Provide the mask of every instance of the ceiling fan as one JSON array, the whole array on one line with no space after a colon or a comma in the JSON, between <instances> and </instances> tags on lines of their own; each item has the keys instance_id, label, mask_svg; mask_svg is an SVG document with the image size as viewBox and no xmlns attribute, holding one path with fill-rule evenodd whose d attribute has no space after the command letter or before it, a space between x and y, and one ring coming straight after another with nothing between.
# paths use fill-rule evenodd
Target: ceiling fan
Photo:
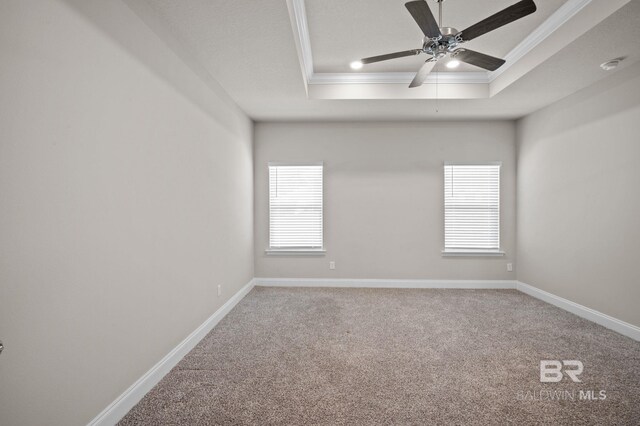
<instances>
[{"instance_id":1,"label":"ceiling fan","mask_svg":"<svg viewBox=\"0 0 640 426\"><path fill-rule=\"evenodd\" d=\"M409 87L411 88L421 86L437 62L448 55L453 59L473 65L490 71L494 71L504 64L505 60L463 48L458 48L459 45L524 17L535 12L537 8L533 0L523 0L483 20L460 32L453 27L442 27L442 4L445 0L436 0L439 5L439 23L437 22L425 0L416 0L405 3L406 7L425 35L422 48L398 52L361 59L358 65L366 64L425 53L432 56L421 66Z\"/></svg>"}]
</instances>

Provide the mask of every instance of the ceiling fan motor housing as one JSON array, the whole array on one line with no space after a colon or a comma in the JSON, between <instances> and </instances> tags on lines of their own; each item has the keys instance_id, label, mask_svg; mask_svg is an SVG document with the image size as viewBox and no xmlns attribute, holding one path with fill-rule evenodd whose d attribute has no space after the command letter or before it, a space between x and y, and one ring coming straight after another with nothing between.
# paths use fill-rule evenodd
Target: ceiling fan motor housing
<instances>
[{"instance_id":1,"label":"ceiling fan motor housing","mask_svg":"<svg viewBox=\"0 0 640 426\"><path fill-rule=\"evenodd\" d=\"M462 41L456 36L459 34L458 30L452 27L440 27L440 31L442 36L435 39L427 37L423 38L423 51L439 59L445 56L449 52L453 51Z\"/></svg>"}]
</instances>

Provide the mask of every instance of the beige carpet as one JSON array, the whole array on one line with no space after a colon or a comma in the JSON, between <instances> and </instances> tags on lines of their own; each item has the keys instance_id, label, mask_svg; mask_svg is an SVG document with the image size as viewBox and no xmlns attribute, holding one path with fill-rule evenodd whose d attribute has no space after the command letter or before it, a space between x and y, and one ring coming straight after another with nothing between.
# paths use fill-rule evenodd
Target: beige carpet
<instances>
[{"instance_id":1,"label":"beige carpet","mask_svg":"<svg viewBox=\"0 0 640 426\"><path fill-rule=\"evenodd\" d=\"M513 290L439 290L264 288L257 287L122 420L121 425L302 424L549 424L640 425L640 343ZM578 384L567 378L558 383L541 383L538 377L540 360L579 360L585 365ZM605 392L606 400L580 400L581 391Z\"/></svg>"}]
</instances>

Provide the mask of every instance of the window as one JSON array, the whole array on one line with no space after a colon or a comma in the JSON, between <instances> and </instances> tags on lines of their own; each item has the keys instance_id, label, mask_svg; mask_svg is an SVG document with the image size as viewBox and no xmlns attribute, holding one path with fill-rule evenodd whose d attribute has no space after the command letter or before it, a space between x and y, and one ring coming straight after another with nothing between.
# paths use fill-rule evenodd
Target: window
<instances>
[{"instance_id":1,"label":"window","mask_svg":"<svg viewBox=\"0 0 640 426\"><path fill-rule=\"evenodd\" d=\"M500 163L478 164L466 164L444 163L445 247L443 254L475 254L502 255L500 248Z\"/></svg>"},{"instance_id":2,"label":"window","mask_svg":"<svg viewBox=\"0 0 640 426\"><path fill-rule=\"evenodd\" d=\"M323 163L305 164L295 164L269 163L269 217L270 225L269 252L323 252Z\"/></svg>"}]
</instances>

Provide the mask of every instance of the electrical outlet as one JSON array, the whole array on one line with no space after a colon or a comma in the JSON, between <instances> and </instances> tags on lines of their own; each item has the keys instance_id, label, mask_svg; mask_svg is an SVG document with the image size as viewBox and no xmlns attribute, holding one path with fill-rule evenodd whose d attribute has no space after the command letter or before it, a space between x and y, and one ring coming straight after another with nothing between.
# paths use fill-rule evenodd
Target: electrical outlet
<instances>
[{"instance_id":1,"label":"electrical outlet","mask_svg":"<svg viewBox=\"0 0 640 426\"><path fill-rule=\"evenodd\" d=\"M336 261L330 261L329 264L329 269L334 270L335 270L336 267L335 262Z\"/></svg>"},{"instance_id":2,"label":"electrical outlet","mask_svg":"<svg viewBox=\"0 0 640 426\"><path fill-rule=\"evenodd\" d=\"M507 270L508 272L512 272L513 270L513 264L511 263L507 263Z\"/></svg>"},{"instance_id":3,"label":"electrical outlet","mask_svg":"<svg viewBox=\"0 0 640 426\"><path fill-rule=\"evenodd\" d=\"M220 296L221 296L222 292L222 287L223 286L219 285L217 287L217 295Z\"/></svg>"}]
</instances>

